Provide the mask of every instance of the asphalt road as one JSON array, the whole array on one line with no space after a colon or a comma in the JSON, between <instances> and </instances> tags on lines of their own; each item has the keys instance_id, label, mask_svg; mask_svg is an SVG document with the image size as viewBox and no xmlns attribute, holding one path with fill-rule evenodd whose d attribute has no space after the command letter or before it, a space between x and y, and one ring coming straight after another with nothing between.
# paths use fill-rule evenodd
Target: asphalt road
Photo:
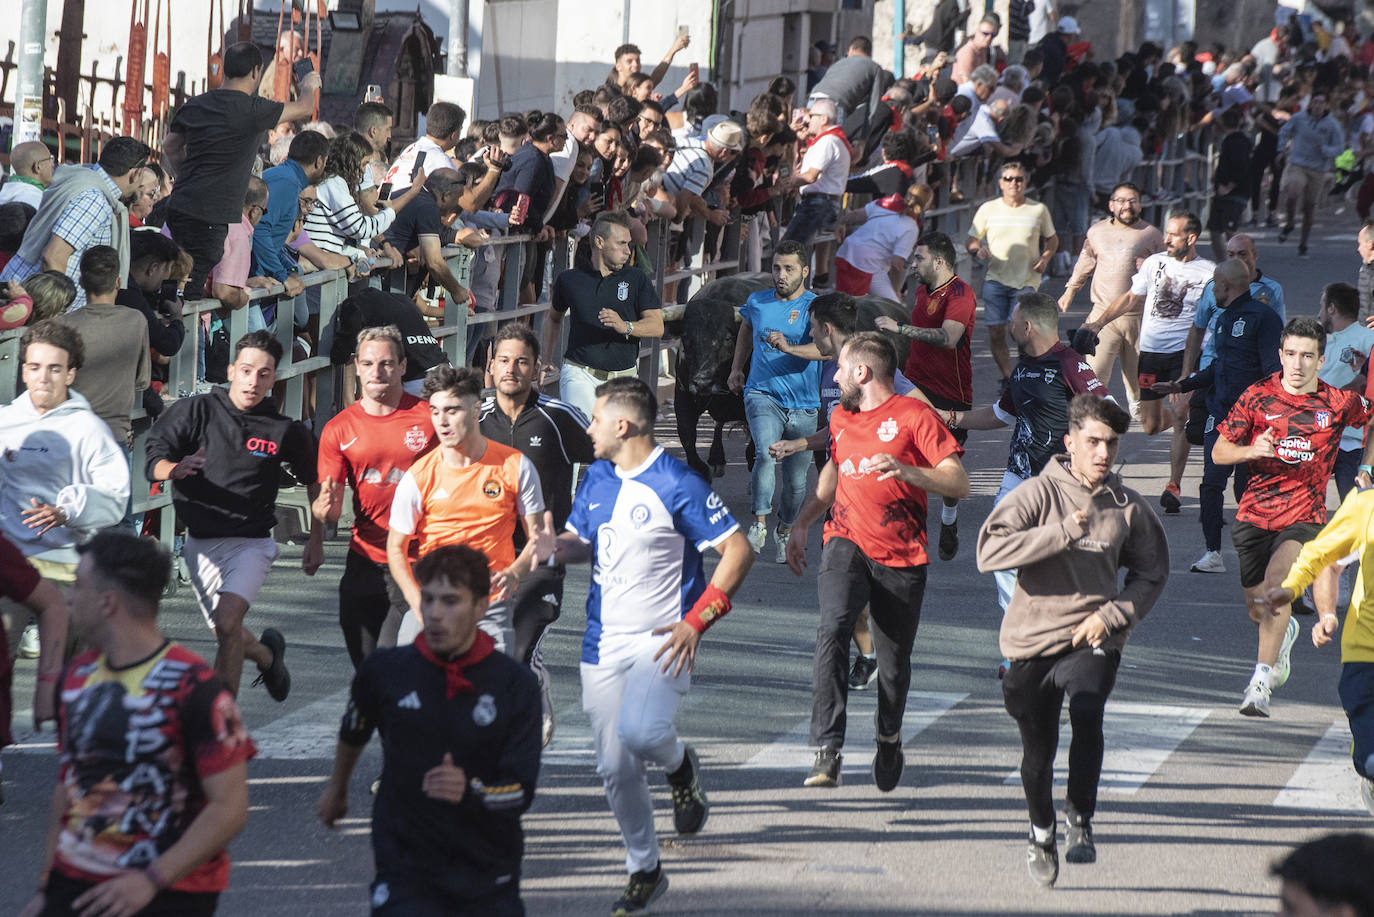
<instances>
[{"instance_id":1,"label":"asphalt road","mask_svg":"<svg viewBox=\"0 0 1374 917\"><path fill-rule=\"evenodd\" d=\"M873 690L853 694L843 785L831 791L801 787L813 753L806 745L816 610L814 581L774 564L772 540L737 597L735 612L704 641L692 689L676 719L682 735L699 749L712 808L709 825L696 839L675 839L663 777L654 775L670 889L655 914L1272 914L1278 888L1267 868L1292 845L1327 831L1374 828L1374 821L1359 803L1336 687L1340 664L1335 646L1318 652L1304 634L1293 654L1293 677L1274 697L1272 720L1243 719L1235 711L1253 664L1256 637L1240 599L1235 553L1226 540L1224 576L1187 572L1203 548L1196 512L1200 456L1190 463L1182 514L1165 518L1174 570L1166 594L1129 643L1108 716L1108 755L1096 827L1100 858L1094 866L1065 865L1054 891L1034 889L1023 867L1026 814L1016 773L1020 748L995 675L999 614L992 579L975 571L972 545L1001 477L1008 433L973 433L966 458L974 495L960 506L962 549L951 563L933 562L914 656L904 778L895 793L879 794L871 782ZM273 623L287 634L294 688L284 705L247 686L239 701L262 752L250 767L252 810L247 828L233 844L234 877L219 912L232 916L365 914L371 873L368 784L381 768L374 742L354 779L350 818L333 833L314 818L351 669L336 628L336 588L345 546L339 539L313 581L299 573L299 548L288 546L249 618L254 625ZM545 755L538 798L526 818L525 900L531 915L605 914L624 884L623 849L596 775L575 672L587 571L569 577L565 613L546 645L559 715L558 734ZM0 914L21 908L36 878L55 762L50 735L33 736L19 717L19 742L2 757L8 803L0 808ZM1297 260L1295 241L1280 249L1271 230L1258 232L1262 268L1285 284L1289 316L1314 313L1322 283L1355 279L1354 216L1325 213L1313 236L1311 259ZM1154 501L1166 479L1167 437L1148 439L1137 430L1124 439L1121 470L1128 483ZM185 589L163 605L166 632L208 657L214 648ZM742 434L728 439L731 466L716 487L738 515L748 511ZM982 327L975 331L975 393L982 404L996 391ZM15 688L21 711L32 691L34 663L19 662ZM1076 327L1088 307L1082 297L1062 327Z\"/></svg>"}]
</instances>

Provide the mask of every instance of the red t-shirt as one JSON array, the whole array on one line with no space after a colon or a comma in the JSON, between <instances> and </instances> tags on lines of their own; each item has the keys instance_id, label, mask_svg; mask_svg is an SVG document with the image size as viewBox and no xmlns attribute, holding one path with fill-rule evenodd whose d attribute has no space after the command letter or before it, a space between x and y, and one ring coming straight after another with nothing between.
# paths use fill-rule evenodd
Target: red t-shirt
<instances>
[{"instance_id":1,"label":"red t-shirt","mask_svg":"<svg viewBox=\"0 0 1374 917\"><path fill-rule=\"evenodd\" d=\"M922 285L917 290L910 324L923 328L940 328L946 320L958 321L965 329L954 349L941 348L919 341L912 341L904 375L931 397L951 403L937 406L966 410L972 407L971 346L970 341L974 326L977 303L973 290L957 275L933 291Z\"/></svg>"},{"instance_id":2,"label":"red t-shirt","mask_svg":"<svg viewBox=\"0 0 1374 917\"><path fill-rule=\"evenodd\" d=\"M151 657L128 667L113 670L95 649L71 661L63 681L59 723L59 781L69 800L63 818L53 867L77 881L100 883L128 869L144 868L178 841L206 804L201 779L223 772L257 754L235 702L223 680L196 654L170 641ZM227 851L221 850L171 887L176 891L201 893L226 890L231 866Z\"/></svg>"},{"instance_id":3,"label":"red t-shirt","mask_svg":"<svg viewBox=\"0 0 1374 917\"><path fill-rule=\"evenodd\" d=\"M4 537L0 535L0 597L22 602L30 597L40 582L40 575L19 550ZM0 658L0 749L12 742L12 736L10 731L12 699L11 690L11 661L7 651ZM8 647L6 632L2 618L0 618L0 645Z\"/></svg>"},{"instance_id":4,"label":"red t-shirt","mask_svg":"<svg viewBox=\"0 0 1374 917\"><path fill-rule=\"evenodd\" d=\"M354 524L350 549L380 564L385 564L390 512L396 486L416 458L432 449L437 443L427 401L405 393L395 413L382 417L369 416L359 403L354 403L331 419L323 429L318 454L318 476L320 481L330 478L337 482L346 481L353 490Z\"/></svg>"},{"instance_id":5,"label":"red t-shirt","mask_svg":"<svg viewBox=\"0 0 1374 917\"><path fill-rule=\"evenodd\" d=\"M874 455L887 453L906 465L931 468L950 455L963 455L962 449L934 411L922 401L895 395L873 410L851 413L840 406L830 417L831 456L839 475L835 500L824 528L825 541L837 536L853 541L869 559L889 567L912 567L928 563L926 530L927 502L926 492L891 478L882 482L869 466Z\"/></svg>"},{"instance_id":6,"label":"red t-shirt","mask_svg":"<svg viewBox=\"0 0 1374 917\"><path fill-rule=\"evenodd\" d=\"M1282 388L1280 371L1248 387L1217 429L1219 434L1236 445L1248 445L1266 429L1273 428L1276 436L1276 457L1249 461L1249 481L1237 509L1236 519L1269 531L1278 531L1297 523L1326 524L1326 495L1344 426L1363 427L1371 416L1370 402L1356 392L1333 388L1320 381L1316 392L1294 395Z\"/></svg>"}]
</instances>

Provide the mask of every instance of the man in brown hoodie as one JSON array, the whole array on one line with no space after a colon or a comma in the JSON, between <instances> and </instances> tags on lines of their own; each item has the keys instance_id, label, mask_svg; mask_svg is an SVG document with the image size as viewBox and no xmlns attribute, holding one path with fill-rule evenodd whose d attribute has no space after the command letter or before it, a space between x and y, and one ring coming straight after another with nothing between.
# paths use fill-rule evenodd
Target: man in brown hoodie
<instances>
[{"instance_id":1,"label":"man in brown hoodie","mask_svg":"<svg viewBox=\"0 0 1374 917\"><path fill-rule=\"evenodd\" d=\"M1169 573L1168 546L1161 523L1147 503L1110 470L1130 416L1114 402L1080 393L1069 404L1068 456L1054 456L1037 476L1013 490L994 509L981 529L976 558L981 572L1019 567L1016 586L1002 623L999 645L1011 664L1003 680L1004 703L1020 729L1023 746L1021 777L1032 823L1027 865L1033 880L1041 886L1052 886L1058 875L1052 772L1064 696L1068 695L1072 731L1065 817L1068 862L1091 863L1096 859L1091 827L1103 757L1103 713L1128 635L1161 595ZM1119 569L1126 568L1124 588L1117 588Z\"/></svg>"}]
</instances>

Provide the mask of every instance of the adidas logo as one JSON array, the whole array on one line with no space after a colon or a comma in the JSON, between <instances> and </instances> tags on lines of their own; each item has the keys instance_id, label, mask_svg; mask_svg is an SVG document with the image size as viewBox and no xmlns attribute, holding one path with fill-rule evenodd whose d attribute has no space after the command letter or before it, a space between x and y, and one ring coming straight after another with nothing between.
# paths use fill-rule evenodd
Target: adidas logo
<instances>
[{"instance_id":1,"label":"adidas logo","mask_svg":"<svg viewBox=\"0 0 1374 917\"><path fill-rule=\"evenodd\" d=\"M397 702L397 707L407 709L417 710L421 709L421 702L416 691L412 690L411 692Z\"/></svg>"},{"instance_id":2,"label":"adidas logo","mask_svg":"<svg viewBox=\"0 0 1374 917\"><path fill-rule=\"evenodd\" d=\"M542 446L542 436L534 435L529 438L529 446L536 448Z\"/></svg>"}]
</instances>

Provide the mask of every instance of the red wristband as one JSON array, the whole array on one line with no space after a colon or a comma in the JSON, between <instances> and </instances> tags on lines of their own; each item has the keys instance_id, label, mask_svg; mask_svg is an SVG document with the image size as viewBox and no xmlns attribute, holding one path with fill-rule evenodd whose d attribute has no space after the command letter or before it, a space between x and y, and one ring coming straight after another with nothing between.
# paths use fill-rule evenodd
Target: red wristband
<instances>
[{"instance_id":1,"label":"red wristband","mask_svg":"<svg viewBox=\"0 0 1374 917\"><path fill-rule=\"evenodd\" d=\"M728 613L732 607L729 596L712 584L709 584L683 620L698 633L704 633L714 622Z\"/></svg>"}]
</instances>

